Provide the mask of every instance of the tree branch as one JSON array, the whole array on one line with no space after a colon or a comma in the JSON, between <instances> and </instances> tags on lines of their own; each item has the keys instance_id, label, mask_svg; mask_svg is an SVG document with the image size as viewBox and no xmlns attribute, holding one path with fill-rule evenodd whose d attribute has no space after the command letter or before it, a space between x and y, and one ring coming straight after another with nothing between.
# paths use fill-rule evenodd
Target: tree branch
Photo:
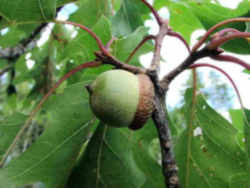
<instances>
[{"instance_id":1,"label":"tree branch","mask_svg":"<svg viewBox=\"0 0 250 188\"><path fill-rule=\"evenodd\" d=\"M145 74L146 73L146 69L145 69L141 67L137 67L132 65L126 64L116 59L113 56L104 54L101 52L95 52L96 58L97 56L97 61L101 61L103 64L107 64L112 65L119 69L123 69L131 72L136 74L139 73Z\"/></svg>"},{"instance_id":2,"label":"tree branch","mask_svg":"<svg viewBox=\"0 0 250 188\"><path fill-rule=\"evenodd\" d=\"M191 65L197 60L206 57L215 56L221 53L221 51L217 50L210 50L206 48L203 48L202 50L195 52L193 52L176 68L163 78L160 83L162 87L166 90L170 82L178 75L186 69Z\"/></svg>"},{"instance_id":3,"label":"tree branch","mask_svg":"<svg viewBox=\"0 0 250 188\"><path fill-rule=\"evenodd\" d=\"M4 59L13 60L17 59L22 55L28 51L36 47L36 41L35 39L37 35L41 32L41 30L47 26L47 23L42 23L33 31L29 37L20 41L19 44L14 47L10 48L0 49L0 59Z\"/></svg>"},{"instance_id":4,"label":"tree branch","mask_svg":"<svg viewBox=\"0 0 250 188\"><path fill-rule=\"evenodd\" d=\"M16 60L17 59L22 55L28 51L36 47L36 43L37 41L35 39L38 34L49 24L47 23L42 23L31 33L29 37L21 40L15 47L9 48L0 49L0 59ZM57 8L56 12L58 13L63 7L64 6Z\"/></svg>"},{"instance_id":5,"label":"tree branch","mask_svg":"<svg viewBox=\"0 0 250 188\"><path fill-rule=\"evenodd\" d=\"M156 35L155 40L155 46L154 55L151 63L150 70L151 71L155 71L159 72L160 63L161 53L160 55L161 51L162 45L165 35L166 36L168 32L168 23L166 22L164 23L160 26L160 28L159 33Z\"/></svg>"},{"instance_id":6,"label":"tree branch","mask_svg":"<svg viewBox=\"0 0 250 188\"><path fill-rule=\"evenodd\" d=\"M171 134L169 126L169 123L166 117L167 111L165 101L166 91L160 87L156 85L155 92L156 93L155 100L155 110L153 113L152 117L158 132L158 135L160 143L161 148L162 160L162 168L165 179L165 183L167 188L178 188L180 187L179 183L178 172L178 167L177 167L174 155L172 142L171 141Z\"/></svg>"},{"instance_id":7,"label":"tree branch","mask_svg":"<svg viewBox=\"0 0 250 188\"><path fill-rule=\"evenodd\" d=\"M149 3L145 0L141 0L150 10L154 16L159 26L160 24L160 27L163 23L162 19L161 18L157 12L150 4L151 3Z\"/></svg>"}]
</instances>

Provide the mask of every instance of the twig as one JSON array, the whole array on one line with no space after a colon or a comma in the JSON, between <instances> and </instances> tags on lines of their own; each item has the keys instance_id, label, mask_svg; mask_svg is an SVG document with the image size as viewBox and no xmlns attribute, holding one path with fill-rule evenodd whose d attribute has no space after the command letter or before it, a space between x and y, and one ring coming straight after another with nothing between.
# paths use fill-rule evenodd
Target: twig
<instances>
[{"instance_id":1,"label":"twig","mask_svg":"<svg viewBox=\"0 0 250 188\"><path fill-rule=\"evenodd\" d=\"M29 37L21 40L15 47L11 48L0 49L0 59L16 60L17 59L22 55L28 51L36 47L36 41L35 39L40 32L49 24L47 23L42 23L31 33ZM63 7L63 6L57 8L56 13L58 13Z\"/></svg>"},{"instance_id":2,"label":"twig","mask_svg":"<svg viewBox=\"0 0 250 188\"><path fill-rule=\"evenodd\" d=\"M196 43L192 49L192 52L196 51L206 40L212 32L213 32L218 28L229 23L238 22L250 22L250 18L244 17L240 18L235 18L226 20L219 23L210 28L202 38Z\"/></svg>"},{"instance_id":3,"label":"twig","mask_svg":"<svg viewBox=\"0 0 250 188\"><path fill-rule=\"evenodd\" d=\"M153 119L158 132L158 136L160 141L161 150L162 158L162 168L165 179L165 183L167 188L179 188L178 168L177 167L174 156L173 147L171 140L171 133L170 131L168 119L166 117L167 111L165 103L165 97L166 92L160 88L156 88L155 106L155 110L152 116Z\"/></svg>"},{"instance_id":4,"label":"twig","mask_svg":"<svg viewBox=\"0 0 250 188\"><path fill-rule=\"evenodd\" d=\"M137 67L132 65L126 64L118 60L114 57L110 55L107 56L101 52L95 52L95 54L97 58L97 60L102 62L103 64L107 64L112 65L119 69L122 69L127 70L136 74L139 73L145 74L146 73L146 69L145 69L141 67Z\"/></svg>"},{"instance_id":5,"label":"twig","mask_svg":"<svg viewBox=\"0 0 250 188\"><path fill-rule=\"evenodd\" d=\"M215 56L211 56L211 58L219 61L224 61L234 63L242 66L248 70L250 70L250 64L249 64L238 58L233 56L227 55L223 55L222 54Z\"/></svg>"},{"instance_id":6,"label":"twig","mask_svg":"<svg viewBox=\"0 0 250 188\"><path fill-rule=\"evenodd\" d=\"M227 42L227 41L232 40L236 38L246 38L250 37L250 33L244 32L235 32L231 34L229 34L223 37L219 37L211 40L206 47L209 49L215 49Z\"/></svg>"},{"instance_id":7,"label":"twig","mask_svg":"<svg viewBox=\"0 0 250 188\"><path fill-rule=\"evenodd\" d=\"M164 38L168 32L168 27L167 23L165 23L161 25L160 28L159 32L156 36L155 41L155 48L153 58L151 62L150 71L155 71L159 72L160 63L161 53L160 55L161 51L162 45Z\"/></svg>"},{"instance_id":8,"label":"twig","mask_svg":"<svg viewBox=\"0 0 250 188\"><path fill-rule=\"evenodd\" d=\"M209 50L205 48L204 48L201 50L196 52L192 52L180 65L163 78L160 84L166 89L170 82L179 74L186 69L197 60L206 57L215 56L220 54L221 52L222 51L214 50Z\"/></svg>"},{"instance_id":9,"label":"twig","mask_svg":"<svg viewBox=\"0 0 250 188\"><path fill-rule=\"evenodd\" d=\"M148 41L148 40L155 39L155 36L153 35L148 35L145 37L144 38L136 47L129 56L125 62L128 63L137 51L140 47L142 47L144 43Z\"/></svg>"},{"instance_id":10,"label":"twig","mask_svg":"<svg viewBox=\"0 0 250 188\"><path fill-rule=\"evenodd\" d=\"M155 9L145 0L141 0L151 11L156 19L158 24L159 24L160 27L163 23L162 19L161 18Z\"/></svg>"},{"instance_id":11,"label":"twig","mask_svg":"<svg viewBox=\"0 0 250 188\"><path fill-rule=\"evenodd\" d=\"M235 33L240 32L239 30L232 28L226 28L224 29L219 31L213 35L212 34L212 38L222 37L227 34L231 33Z\"/></svg>"},{"instance_id":12,"label":"twig","mask_svg":"<svg viewBox=\"0 0 250 188\"><path fill-rule=\"evenodd\" d=\"M79 71L80 70L91 67L96 67L102 65L100 64L102 63L93 61L94 62L90 62L84 63L78 66L70 71L59 80L49 91L46 95L44 95L42 99L38 104L32 111L29 116L29 117L26 121L23 127L20 129L15 138L3 156L0 162L0 168L2 168L8 156L13 150L17 142L22 135L25 130L29 127L32 120L36 114L41 108L48 98L60 85L60 84L74 74L74 73Z\"/></svg>"}]
</instances>

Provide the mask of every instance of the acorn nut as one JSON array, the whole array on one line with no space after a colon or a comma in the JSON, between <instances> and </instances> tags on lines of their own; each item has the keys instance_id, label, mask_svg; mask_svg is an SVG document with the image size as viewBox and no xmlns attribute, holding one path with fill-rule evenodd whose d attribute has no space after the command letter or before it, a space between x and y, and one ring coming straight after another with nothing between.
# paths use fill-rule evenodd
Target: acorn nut
<instances>
[{"instance_id":1,"label":"acorn nut","mask_svg":"<svg viewBox=\"0 0 250 188\"><path fill-rule=\"evenodd\" d=\"M101 120L111 126L116 127L128 127L134 130L141 128L146 122L151 115L154 109L154 88L153 84L148 76L144 74L140 74L136 75L130 72L122 70L110 70L99 75L95 81L91 84L86 87L90 94L90 105L94 114Z\"/></svg>"}]
</instances>

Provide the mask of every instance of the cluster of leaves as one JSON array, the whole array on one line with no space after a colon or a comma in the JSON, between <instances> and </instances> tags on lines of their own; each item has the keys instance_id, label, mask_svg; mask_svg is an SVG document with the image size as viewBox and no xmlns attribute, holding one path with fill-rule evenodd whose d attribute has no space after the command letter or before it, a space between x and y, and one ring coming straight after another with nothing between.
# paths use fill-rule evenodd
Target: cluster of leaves
<instances>
[{"instance_id":1,"label":"cluster of leaves","mask_svg":"<svg viewBox=\"0 0 250 188\"><path fill-rule=\"evenodd\" d=\"M158 138L153 124L150 120L143 129L135 132L124 129L111 128L95 119L89 107L88 96L84 86L93 80L99 73L112 68L107 65L77 73L66 81L46 103L41 112L32 123L41 124L45 129L41 136L23 153L17 157L13 154L9 157L6 166L0 169L0 188L10 188L30 184L35 184L39 187L53 188L66 187L103 187L114 188L141 187L145 188L164 187L164 180L158 156L155 151L155 143ZM181 183L187 187L228 187L232 188L241 186L246 187L250 185L249 178L250 165L249 158L249 125L245 123L243 113L239 110L229 111L233 121L230 123L212 109L201 95L197 95L197 102L193 104L191 91L187 90L185 100L185 122L183 127L177 127L172 122L171 126ZM55 24L52 28L49 24L49 40L40 46L32 49L15 60L9 59L0 59L0 70L10 65L15 73L14 79L10 73L1 78L0 83L0 160L27 118L28 113L53 84L59 78L71 69L83 62L95 59L93 52L99 50L95 40L85 32L76 29L72 32L62 25ZM105 45L113 36L117 38L110 47L111 52L118 60L125 61L133 49L148 33L148 29L143 26L144 21L150 18L148 8L139 0L80 0L75 2L70 0L8 1L4 0L0 2L0 38L0 48L14 47L19 44L21 40L30 36L34 30L42 23L49 22L55 19L57 9L66 4L77 6L77 10L69 16L68 20L80 23L92 29ZM167 6L170 11L170 24L174 31L180 32L186 40L190 42L190 36L193 31L199 28L207 29L218 22L226 19L240 16L249 17L250 3L246 0L242 1L236 10L232 10L210 2L210 0L199 1L189 1L185 0L177 1L155 0L154 5L157 9ZM245 40L241 39L228 42L223 48L235 53L250 54L249 43ZM146 43L136 54L130 62L135 65L139 65L138 57L143 54L152 51L154 46L150 43ZM229 26L243 31L247 29L245 23L234 23ZM11 83L16 88L16 92L9 95L5 92ZM25 62L33 60L36 64L30 69ZM196 129L201 129L203 134L197 135L193 134ZM250 121L250 112L246 110L246 116ZM195 116L191 113L195 104Z\"/></svg>"}]
</instances>

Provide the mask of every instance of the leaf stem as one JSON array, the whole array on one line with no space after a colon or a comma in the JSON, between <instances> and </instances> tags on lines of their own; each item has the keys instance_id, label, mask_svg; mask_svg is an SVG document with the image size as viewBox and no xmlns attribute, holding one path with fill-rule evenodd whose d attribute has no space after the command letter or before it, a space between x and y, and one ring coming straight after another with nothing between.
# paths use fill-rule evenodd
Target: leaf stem
<instances>
[{"instance_id":1,"label":"leaf stem","mask_svg":"<svg viewBox=\"0 0 250 188\"><path fill-rule=\"evenodd\" d=\"M102 52L104 54L108 56L110 55L108 51L103 44L99 37L91 30L87 27L83 25L69 21L65 21L55 20L55 23L69 24L80 28L89 33L96 41L98 46Z\"/></svg>"},{"instance_id":2,"label":"leaf stem","mask_svg":"<svg viewBox=\"0 0 250 188\"><path fill-rule=\"evenodd\" d=\"M151 3L149 3L145 0L141 0L151 11L155 18L156 18L157 22L159 25L160 27L163 23L163 22L161 18L157 12L150 4Z\"/></svg>"},{"instance_id":3,"label":"leaf stem","mask_svg":"<svg viewBox=\"0 0 250 188\"><path fill-rule=\"evenodd\" d=\"M167 23L165 23L160 26L160 29L158 33L155 38L155 48L153 58L151 62L150 71L154 71L159 72L160 64L161 54L162 44L164 39L168 32L168 28Z\"/></svg>"},{"instance_id":4,"label":"leaf stem","mask_svg":"<svg viewBox=\"0 0 250 188\"><path fill-rule=\"evenodd\" d=\"M250 18L244 17L240 18L234 18L223 21L217 24L210 28L202 38L196 43L192 49L192 52L196 51L206 40L212 32L213 32L218 28L229 23L238 22L250 22Z\"/></svg>"},{"instance_id":5,"label":"leaf stem","mask_svg":"<svg viewBox=\"0 0 250 188\"><path fill-rule=\"evenodd\" d=\"M227 41L232 40L236 38L246 38L250 37L250 33L244 32L234 32L236 33L229 34L223 37L219 37L211 40L207 46L208 49L215 49L227 42Z\"/></svg>"},{"instance_id":6,"label":"leaf stem","mask_svg":"<svg viewBox=\"0 0 250 188\"><path fill-rule=\"evenodd\" d=\"M129 56L125 62L128 63L137 51L140 47L142 47L144 43L148 41L148 40L155 39L155 36L153 35L147 35L149 36L145 36L143 40L139 43Z\"/></svg>"},{"instance_id":7,"label":"leaf stem","mask_svg":"<svg viewBox=\"0 0 250 188\"><path fill-rule=\"evenodd\" d=\"M250 64L249 64L238 58L230 55L223 55L222 54L215 56L211 56L211 58L219 61L225 61L234 63L240 65L248 70L250 70Z\"/></svg>"}]
</instances>

